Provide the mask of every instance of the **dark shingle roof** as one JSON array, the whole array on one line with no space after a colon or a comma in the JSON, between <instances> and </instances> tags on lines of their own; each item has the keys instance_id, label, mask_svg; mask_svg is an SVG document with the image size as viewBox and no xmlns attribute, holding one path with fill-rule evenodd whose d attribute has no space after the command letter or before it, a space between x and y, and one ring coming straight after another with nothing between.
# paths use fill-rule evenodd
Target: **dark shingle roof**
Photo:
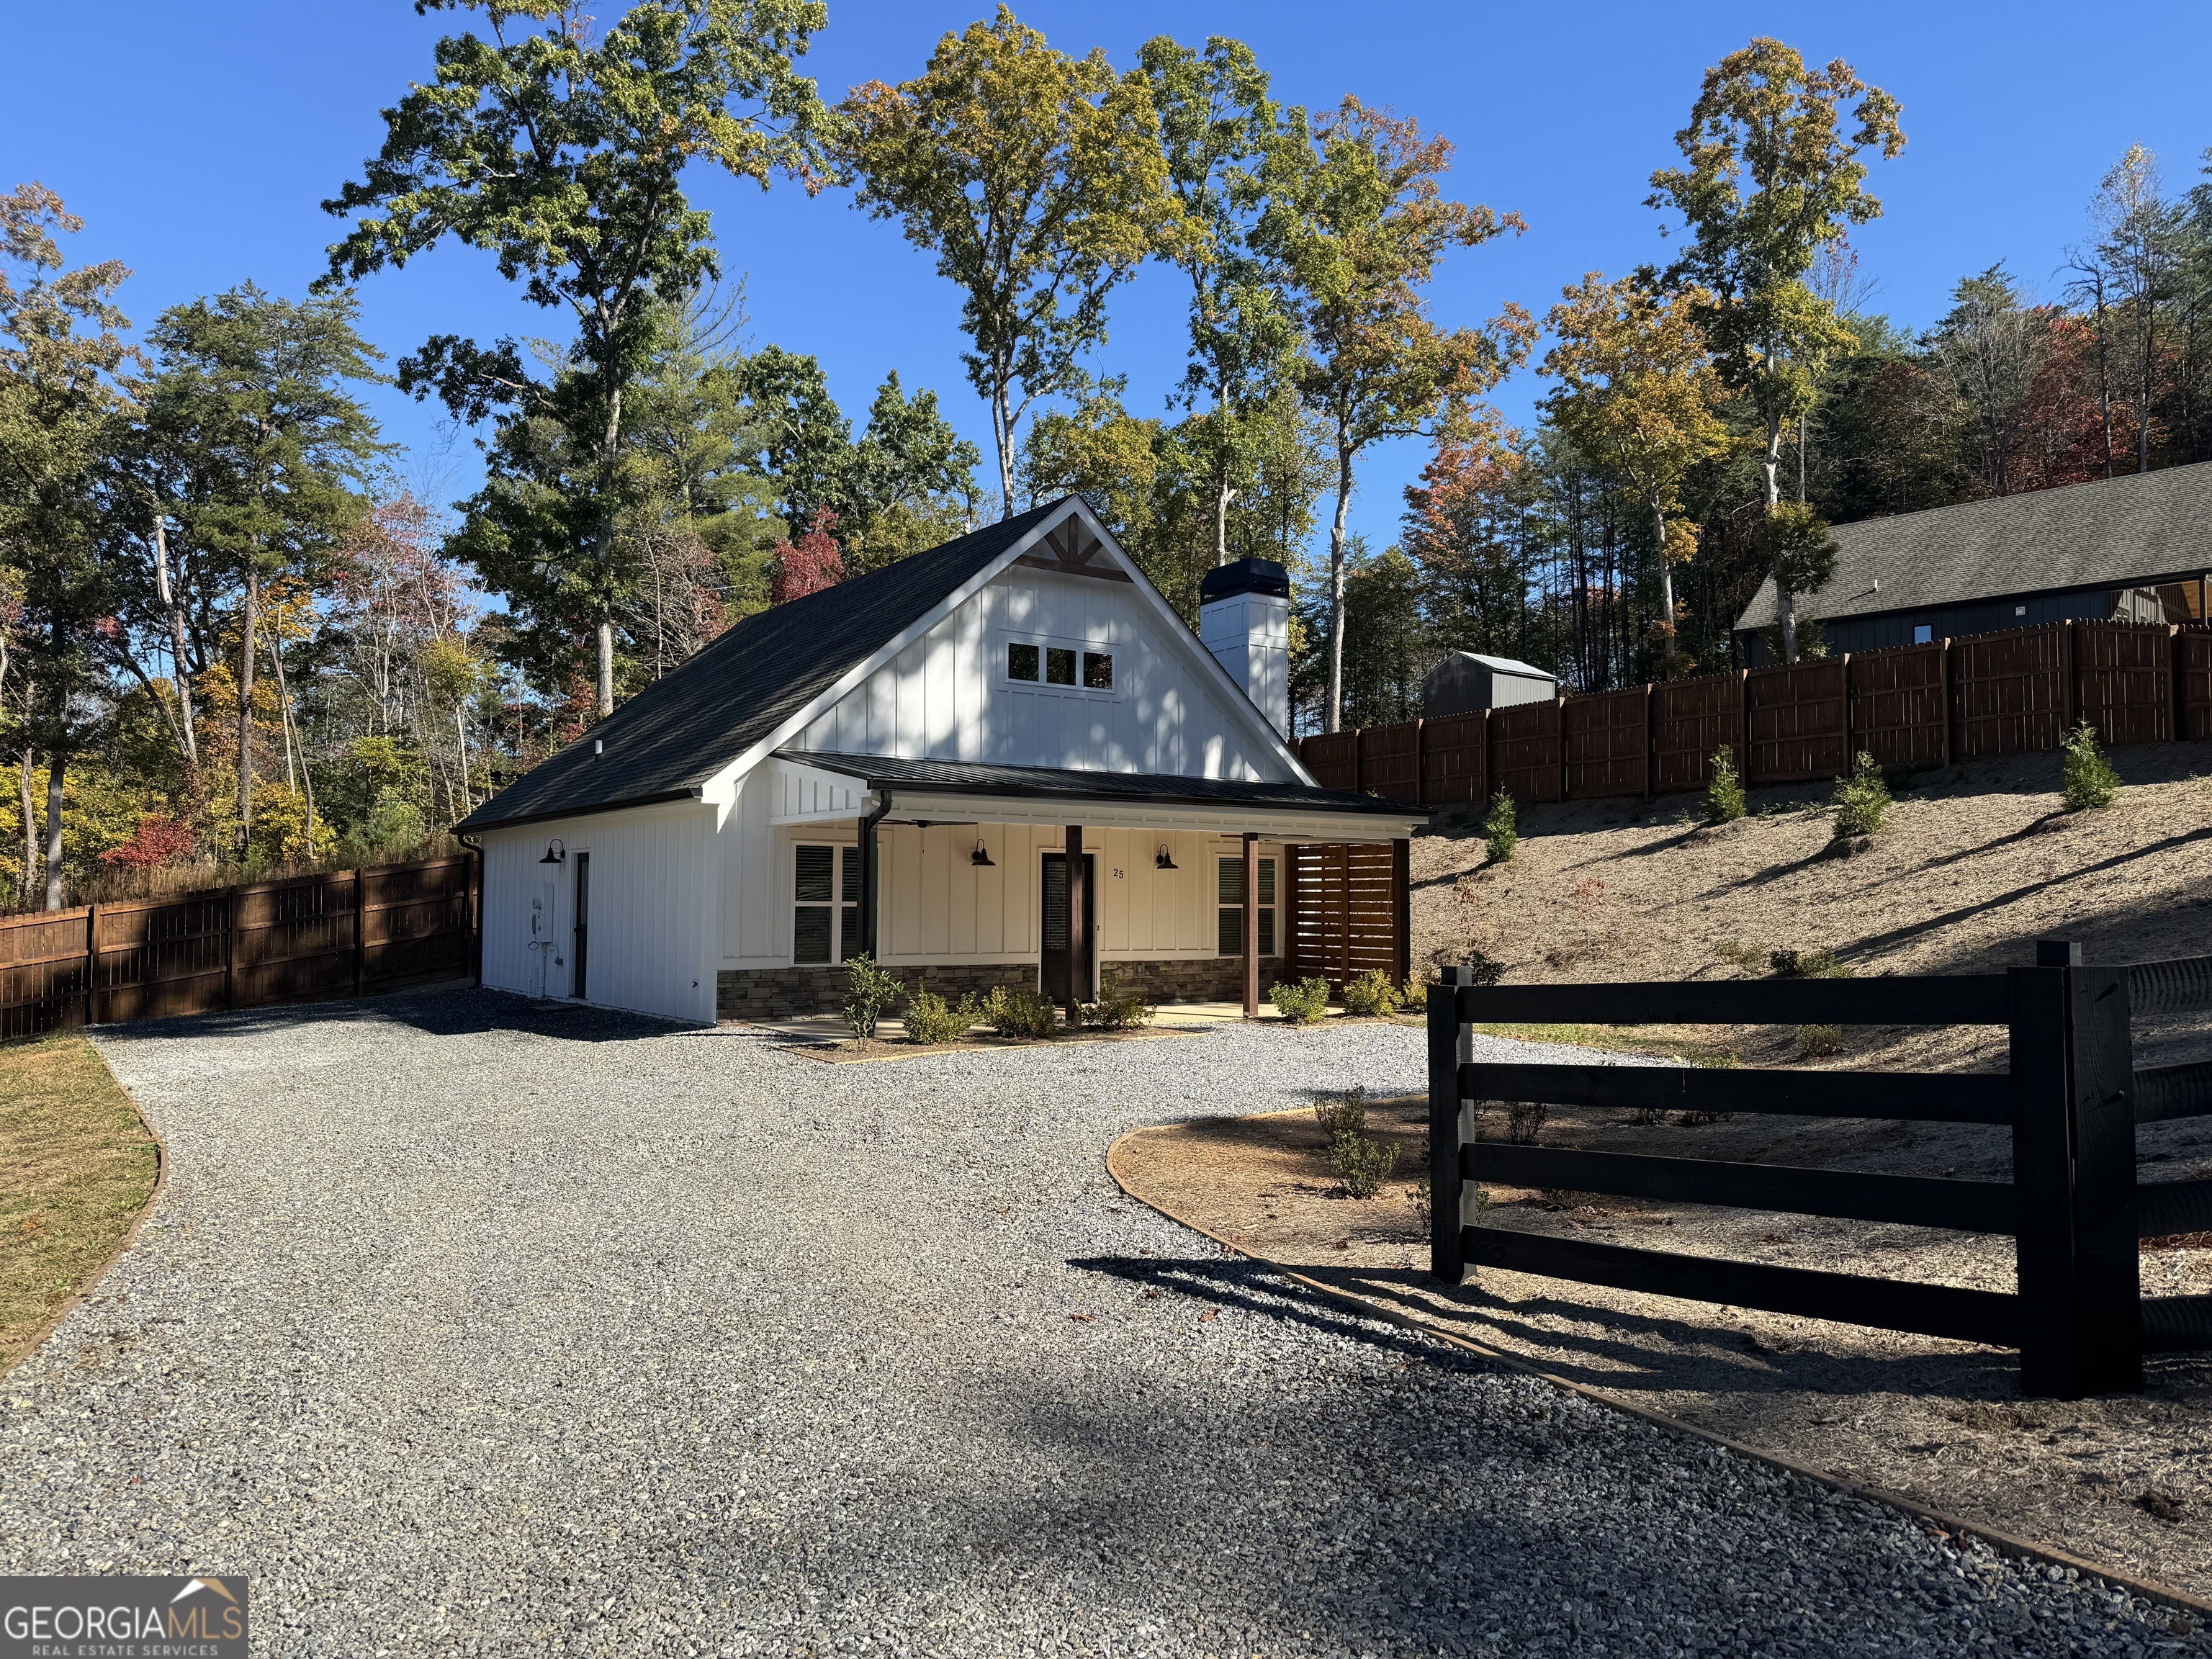
<instances>
[{"instance_id":1,"label":"dark shingle roof","mask_svg":"<svg viewBox=\"0 0 2212 1659\"><path fill-rule=\"evenodd\" d=\"M1050 799L1066 798L1120 802L1290 809L1301 811L1364 813L1401 817L1421 811L1370 795L1328 790L1297 782L1196 778L1188 776L1024 767L939 760L779 750L776 758L842 774L864 781L867 787L933 788L957 793Z\"/></svg>"},{"instance_id":2,"label":"dark shingle roof","mask_svg":"<svg viewBox=\"0 0 2212 1659\"><path fill-rule=\"evenodd\" d=\"M577 742L546 760L456 826L465 831L687 796L938 605L1060 507L1056 501L830 588L744 618L672 672L636 694Z\"/></svg>"},{"instance_id":3,"label":"dark shingle roof","mask_svg":"<svg viewBox=\"0 0 2212 1659\"><path fill-rule=\"evenodd\" d=\"M2212 568L2212 462L2197 464L1839 526L1832 532L1839 549L1836 576L1820 593L1800 600L1800 613L1826 619L1869 616L2074 587L2135 585L2155 578L2195 574ZM1776 621L1776 592L1771 579L1763 584L1735 625L1740 630L1768 627Z\"/></svg>"}]
</instances>

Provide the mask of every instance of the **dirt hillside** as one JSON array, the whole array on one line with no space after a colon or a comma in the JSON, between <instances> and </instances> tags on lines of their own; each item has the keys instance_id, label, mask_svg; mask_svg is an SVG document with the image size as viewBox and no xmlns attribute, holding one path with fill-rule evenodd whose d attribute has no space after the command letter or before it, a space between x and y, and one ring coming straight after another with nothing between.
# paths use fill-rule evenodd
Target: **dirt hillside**
<instances>
[{"instance_id":1,"label":"dirt hillside","mask_svg":"<svg viewBox=\"0 0 2212 1659\"><path fill-rule=\"evenodd\" d=\"M2212 744L2175 744L2119 750L2112 757L2125 786L2108 809L2064 812L2057 754L2025 755L1928 772L1899 784L1890 827L1854 856L1832 856L1826 787L1752 791L1749 817L1717 828L1701 828L1702 796L1578 803L1522 809L1518 852L1508 864L1487 866L1477 808L1448 811L1413 847L1414 962L1460 961L1470 945L1505 963L1507 982L1763 977L1770 951L1832 950L1859 975L1992 971L2031 962L2039 937L2077 939L2091 961L2129 962L2212 952ZM1995 1061L1989 1038L1892 1030L1854 1034L1849 1065L1881 1053L1888 1063L1942 1067ZM1769 1060L1758 1034L1744 1033L1744 1059Z\"/></svg>"}]
</instances>

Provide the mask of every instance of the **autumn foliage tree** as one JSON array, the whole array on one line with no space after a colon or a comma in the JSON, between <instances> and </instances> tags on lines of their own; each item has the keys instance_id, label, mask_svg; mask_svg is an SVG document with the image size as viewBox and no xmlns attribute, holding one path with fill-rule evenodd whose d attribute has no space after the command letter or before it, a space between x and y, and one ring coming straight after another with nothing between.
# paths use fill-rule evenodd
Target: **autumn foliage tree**
<instances>
[{"instance_id":1,"label":"autumn foliage tree","mask_svg":"<svg viewBox=\"0 0 2212 1659\"><path fill-rule=\"evenodd\" d=\"M775 568L771 584L771 602L778 605L837 586L846 574L842 553L833 533L838 522L835 513L826 508L817 509L807 530L795 540L779 544L775 555Z\"/></svg>"}]
</instances>

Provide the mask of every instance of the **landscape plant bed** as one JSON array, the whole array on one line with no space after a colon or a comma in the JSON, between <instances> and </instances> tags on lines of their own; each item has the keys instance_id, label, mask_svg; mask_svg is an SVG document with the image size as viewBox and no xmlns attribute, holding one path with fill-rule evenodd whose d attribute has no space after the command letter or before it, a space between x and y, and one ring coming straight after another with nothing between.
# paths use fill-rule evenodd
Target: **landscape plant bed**
<instances>
[{"instance_id":1,"label":"landscape plant bed","mask_svg":"<svg viewBox=\"0 0 2212 1659\"><path fill-rule=\"evenodd\" d=\"M864 1041L852 1038L826 1042L797 1041L787 1045L791 1052L833 1064L874 1062L957 1053L1116 1042L1200 1034L1181 1028L1152 1028L1118 1031L1085 1030L1044 1038L1006 1038L979 1032L960 1039L933 1044L917 1042L898 1032Z\"/></svg>"},{"instance_id":2,"label":"landscape plant bed","mask_svg":"<svg viewBox=\"0 0 2212 1659\"><path fill-rule=\"evenodd\" d=\"M1425 1101L1370 1102L1368 1132L1398 1152L1396 1170L1374 1200L1353 1200L1331 1170L1322 1129L1307 1109L1139 1131L1113 1148L1114 1171L1133 1194L1253 1254L1378 1301L1571 1382L1790 1461L2203 1597L2212 1588L2212 1356L2155 1356L2146 1362L2146 1393L2068 1402L2022 1400L2013 1353L1954 1342L1483 1269L1455 1291L1428 1278L1427 1229L1414 1194L1427 1158ZM2012 1242L2003 1237L1492 1187L1485 1224L1708 1255L1996 1289L2012 1287ZM1623 1113L1553 1109L1540 1131L1543 1145L1993 1178L2005 1153L1997 1132L1859 1121L1747 1118L1696 1125L1632 1125ZM2181 1238L2147 1243L2141 1262L2146 1295L2186 1295L2212 1289L2212 1249ZM2212 1140L2185 1122L2144 1129L2144 1152L2179 1176L2212 1173ZM1488 1132L1504 1137L1503 1112L1492 1111Z\"/></svg>"},{"instance_id":3,"label":"landscape plant bed","mask_svg":"<svg viewBox=\"0 0 2212 1659\"><path fill-rule=\"evenodd\" d=\"M23 1357L96 1279L125 1243L158 1184L160 1147L92 1043L74 1034L0 1048L0 1370Z\"/></svg>"}]
</instances>

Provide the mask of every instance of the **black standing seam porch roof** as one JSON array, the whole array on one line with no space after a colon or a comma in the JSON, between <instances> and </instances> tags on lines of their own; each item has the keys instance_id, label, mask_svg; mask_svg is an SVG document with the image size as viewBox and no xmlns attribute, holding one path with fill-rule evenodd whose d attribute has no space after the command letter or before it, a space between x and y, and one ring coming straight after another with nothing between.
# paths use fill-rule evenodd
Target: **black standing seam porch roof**
<instances>
[{"instance_id":1,"label":"black standing seam porch roof","mask_svg":"<svg viewBox=\"0 0 2212 1659\"><path fill-rule=\"evenodd\" d=\"M744 618L665 677L635 694L569 746L544 761L454 827L466 832L690 797L713 776L928 612L1061 507L1066 496L861 576Z\"/></svg>"},{"instance_id":2,"label":"black standing seam porch roof","mask_svg":"<svg viewBox=\"0 0 2212 1659\"><path fill-rule=\"evenodd\" d=\"M798 750L777 750L774 758L853 777L873 792L903 787L960 794L1034 800L1092 801L1115 805L1170 805L1352 814L1404 819L1425 817L1424 811L1374 796L1282 781L1195 778L1188 776L1043 768Z\"/></svg>"}]
</instances>

